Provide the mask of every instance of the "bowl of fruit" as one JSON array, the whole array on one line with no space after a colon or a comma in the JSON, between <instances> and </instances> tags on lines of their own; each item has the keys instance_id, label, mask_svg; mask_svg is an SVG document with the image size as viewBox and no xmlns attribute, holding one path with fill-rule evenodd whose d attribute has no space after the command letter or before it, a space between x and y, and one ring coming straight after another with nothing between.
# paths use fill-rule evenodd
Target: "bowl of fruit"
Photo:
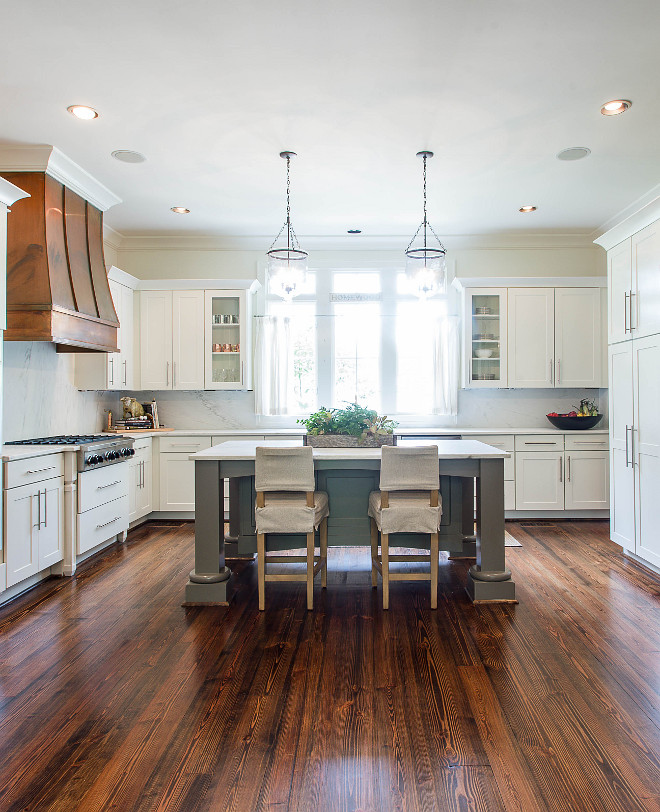
<instances>
[{"instance_id":1,"label":"bowl of fruit","mask_svg":"<svg viewBox=\"0 0 660 812\"><path fill-rule=\"evenodd\" d=\"M563 430L583 430L595 427L602 420L602 414L598 413L597 406L593 400L586 399L582 399L578 410L574 410L568 413L563 414L552 412L546 415L548 420L557 428Z\"/></svg>"}]
</instances>

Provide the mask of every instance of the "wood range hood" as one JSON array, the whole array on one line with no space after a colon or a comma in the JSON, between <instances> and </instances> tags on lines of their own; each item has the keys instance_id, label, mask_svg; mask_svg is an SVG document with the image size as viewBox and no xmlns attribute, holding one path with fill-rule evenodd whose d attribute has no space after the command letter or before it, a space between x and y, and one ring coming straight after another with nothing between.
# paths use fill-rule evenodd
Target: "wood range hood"
<instances>
[{"instance_id":1,"label":"wood range hood","mask_svg":"<svg viewBox=\"0 0 660 812\"><path fill-rule=\"evenodd\" d=\"M7 328L3 339L18 341L43 341L55 343L58 352L112 352L117 350L117 330L119 325L108 283L103 247L103 211L120 200L52 146L0 148L0 175L31 195L12 204L7 226ZM28 171L42 164L46 163L39 171ZM18 164L17 171L8 168Z\"/></svg>"}]
</instances>

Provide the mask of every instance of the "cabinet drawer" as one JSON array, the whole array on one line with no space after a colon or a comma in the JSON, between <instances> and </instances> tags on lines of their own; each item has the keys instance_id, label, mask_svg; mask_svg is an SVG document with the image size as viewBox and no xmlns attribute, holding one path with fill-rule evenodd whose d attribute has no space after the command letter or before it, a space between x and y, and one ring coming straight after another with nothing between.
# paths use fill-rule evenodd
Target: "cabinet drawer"
<instances>
[{"instance_id":1,"label":"cabinet drawer","mask_svg":"<svg viewBox=\"0 0 660 812\"><path fill-rule=\"evenodd\" d=\"M187 453L192 454L207 449L211 447L211 436L204 436L188 437L183 436L179 437L169 437L160 439L160 452L168 452Z\"/></svg>"},{"instance_id":2,"label":"cabinet drawer","mask_svg":"<svg viewBox=\"0 0 660 812\"><path fill-rule=\"evenodd\" d=\"M152 438L143 438L141 439L136 439L134 443L133 447L137 455L138 451L143 453L146 449L147 450L151 451L152 445Z\"/></svg>"},{"instance_id":3,"label":"cabinet drawer","mask_svg":"<svg viewBox=\"0 0 660 812\"><path fill-rule=\"evenodd\" d=\"M609 448L609 439L607 435L583 436L565 435L565 447L566 451L607 451Z\"/></svg>"},{"instance_id":4,"label":"cabinet drawer","mask_svg":"<svg viewBox=\"0 0 660 812\"><path fill-rule=\"evenodd\" d=\"M128 463L122 463L86 472L80 474L78 480L78 512L83 513L106 503L128 495Z\"/></svg>"},{"instance_id":5,"label":"cabinet drawer","mask_svg":"<svg viewBox=\"0 0 660 812\"><path fill-rule=\"evenodd\" d=\"M512 454L512 456L504 460L504 477L505 481L510 481L514 480L514 475L515 467L513 454L514 450L514 435L470 435L463 438L479 441Z\"/></svg>"},{"instance_id":6,"label":"cabinet drawer","mask_svg":"<svg viewBox=\"0 0 660 812\"><path fill-rule=\"evenodd\" d=\"M128 529L129 517L128 495L120 498L83 513L77 514L77 554L84 553L120 533Z\"/></svg>"},{"instance_id":7,"label":"cabinet drawer","mask_svg":"<svg viewBox=\"0 0 660 812\"><path fill-rule=\"evenodd\" d=\"M212 445L214 446L224 442L249 441L263 441L266 439L264 435L255 434L253 435L218 435L212 437Z\"/></svg>"},{"instance_id":8,"label":"cabinet drawer","mask_svg":"<svg viewBox=\"0 0 660 812\"><path fill-rule=\"evenodd\" d=\"M8 489L38 482L63 475L63 453L55 454L10 461L5 464L5 488Z\"/></svg>"},{"instance_id":9,"label":"cabinet drawer","mask_svg":"<svg viewBox=\"0 0 660 812\"><path fill-rule=\"evenodd\" d=\"M517 452L526 451L563 451L564 447L564 435L515 435L515 449Z\"/></svg>"}]
</instances>

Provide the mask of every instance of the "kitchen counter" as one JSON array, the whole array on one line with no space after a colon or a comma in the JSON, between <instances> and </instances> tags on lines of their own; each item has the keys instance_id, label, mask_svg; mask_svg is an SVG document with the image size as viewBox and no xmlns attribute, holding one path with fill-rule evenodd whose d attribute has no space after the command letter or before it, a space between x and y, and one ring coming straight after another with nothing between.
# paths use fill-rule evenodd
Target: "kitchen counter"
<instances>
[{"instance_id":1,"label":"kitchen counter","mask_svg":"<svg viewBox=\"0 0 660 812\"><path fill-rule=\"evenodd\" d=\"M566 434L608 434L608 428L597 428L586 430L560 430L548 424L548 428L521 428L457 427L453 428L441 427L398 427L394 433L398 436L437 436L502 435L523 434L536 435L555 434L559 435ZM267 437L283 437L287 436L296 437L304 435L306 431L304 427L296 428L257 428L247 429L172 429L166 432L150 432L146 431L137 433L130 431L122 432L128 436L140 437L177 436L210 436L217 437L230 436L234 437L241 436L249 437L257 435Z\"/></svg>"},{"instance_id":2,"label":"kitchen counter","mask_svg":"<svg viewBox=\"0 0 660 812\"><path fill-rule=\"evenodd\" d=\"M2 461L7 462L50 455L65 452L74 452L80 449L80 445L37 446L22 446L2 445Z\"/></svg>"}]
</instances>

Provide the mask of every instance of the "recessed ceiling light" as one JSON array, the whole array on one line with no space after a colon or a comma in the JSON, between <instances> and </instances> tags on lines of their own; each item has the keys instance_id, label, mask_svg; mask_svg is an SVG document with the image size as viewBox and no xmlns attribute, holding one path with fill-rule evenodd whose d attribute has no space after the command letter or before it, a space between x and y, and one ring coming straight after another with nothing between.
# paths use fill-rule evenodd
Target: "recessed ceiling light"
<instances>
[{"instance_id":1,"label":"recessed ceiling light","mask_svg":"<svg viewBox=\"0 0 660 812\"><path fill-rule=\"evenodd\" d=\"M174 206L176 207L171 207L171 211L178 214L185 214L190 213L190 210L187 208L179 206Z\"/></svg>"},{"instance_id":2,"label":"recessed ceiling light","mask_svg":"<svg viewBox=\"0 0 660 812\"><path fill-rule=\"evenodd\" d=\"M628 100L613 100L602 105L600 112L604 115L609 116L617 115L624 112L630 108L632 104L632 102Z\"/></svg>"},{"instance_id":3,"label":"recessed ceiling light","mask_svg":"<svg viewBox=\"0 0 660 812\"><path fill-rule=\"evenodd\" d=\"M529 206L524 206L519 209L519 212L523 213L527 213L532 212L537 210L536 206L527 205Z\"/></svg>"},{"instance_id":4,"label":"recessed ceiling light","mask_svg":"<svg viewBox=\"0 0 660 812\"><path fill-rule=\"evenodd\" d=\"M347 233L352 234L359 234L361 233L361 229L349 229L348 228Z\"/></svg>"},{"instance_id":5,"label":"recessed ceiling light","mask_svg":"<svg viewBox=\"0 0 660 812\"><path fill-rule=\"evenodd\" d=\"M575 147L573 148L568 148L561 151L556 155L557 159L564 161L574 161L582 159L591 154L591 149L584 147Z\"/></svg>"},{"instance_id":6,"label":"recessed ceiling light","mask_svg":"<svg viewBox=\"0 0 660 812\"><path fill-rule=\"evenodd\" d=\"M89 106L81 105L70 105L66 110L76 117L82 120L91 120L98 117L98 112Z\"/></svg>"},{"instance_id":7,"label":"recessed ceiling light","mask_svg":"<svg viewBox=\"0 0 660 812\"><path fill-rule=\"evenodd\" d=\"M117 160L128 163L141 163L146 161L146 157L138 152L129 150L116 150L111 153L111 156Z\"/></svg>"}]
</instances>

